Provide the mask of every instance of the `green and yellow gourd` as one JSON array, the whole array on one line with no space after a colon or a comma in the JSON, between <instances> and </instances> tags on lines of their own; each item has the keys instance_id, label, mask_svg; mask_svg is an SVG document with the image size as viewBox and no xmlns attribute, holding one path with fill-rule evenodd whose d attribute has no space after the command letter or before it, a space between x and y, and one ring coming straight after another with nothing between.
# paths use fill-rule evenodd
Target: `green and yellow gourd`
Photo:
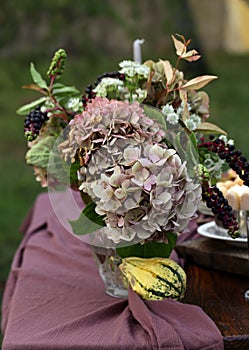
<instances>
[{"instance_id":1,"label":"green and yellow gourd","mask_svg":"<svg viewBox=\"0 0 249 350\"><path fill-rule=\"evenodd\" d=\"M146 258L146 259L134 257L123 258L119 267L132 289L144 299L151 300L162 300L168 298L179 300L183 298L186 288L186 275L183 269L174 261L168 258Z\"/></svg>"}]
</instances>

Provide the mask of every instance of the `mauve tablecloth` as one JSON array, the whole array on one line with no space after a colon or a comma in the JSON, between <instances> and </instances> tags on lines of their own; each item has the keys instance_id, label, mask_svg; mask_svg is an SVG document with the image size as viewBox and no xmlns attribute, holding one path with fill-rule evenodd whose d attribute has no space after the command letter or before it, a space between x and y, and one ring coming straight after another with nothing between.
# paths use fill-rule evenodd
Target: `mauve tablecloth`
<instances>
[{"instance_id":1,"label":"mauve tablecloth","mask_svg":"<svg viewBox=\"0 0 249 350\"><path fill-rule=\"evenodd\" d=\"M39 195L22 229L25 235L15 255L5 290L2 307L2 330L4 334L3 350L70 349L94 349L99 350L132 349L172 349L177 350L188 349L195 350L208 349L217 350L224 349L222 336L214 323L204 312L200 307L181 303L172 300L158 301L144 301L130 289L128 299L116 299L105 294L104 286L100 278L90 250L88 245L73 237L60 222L52 209L48 194L44 193Z\"/></svg>"}]
</instances>

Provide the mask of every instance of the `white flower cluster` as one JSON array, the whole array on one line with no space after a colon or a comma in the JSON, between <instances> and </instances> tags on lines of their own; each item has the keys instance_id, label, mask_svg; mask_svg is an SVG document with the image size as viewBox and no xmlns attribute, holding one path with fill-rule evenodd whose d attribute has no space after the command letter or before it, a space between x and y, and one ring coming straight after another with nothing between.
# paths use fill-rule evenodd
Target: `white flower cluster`
<instances>
[{"instance_id":1,"label":"white flower cluster","mask_svg":"<svg viewBox=\"0 0 249 350\"><path fill-rule=\"evenodd\" d=\"M96 92L96 96L102 97L106 97L108 94L109 93L114 91L118 93L118 91L123 91L124 86L124 82L121 80L116 78L106 77L104 78L103 78L93 91L95 94Z\"/></svg>"},{"instance_id":2,"label":"white flower cluster","mask_svg":"<svg viewBox=\"0 0 249 350\"><path fill-rule=\"evenodd\" d=\"M185 123L189 130L195 130L199 127L198 126L201 122L201 118L197 115L194 113L192 115L191 113L189 117L185 122Z\"/></svg>"},{"instance_id":3,"label":"white flower cluster","mask_svg":"<svg viewBox=\"0 0 249 350\"><path fill-rule=\"evenodd\" d=\"M67 103L66 107L70 110L75 111L73 112L78 112L82 110L82 102L80 98L70 98L68 102Z\"/></svg>"},{"instance_id":4,"label":"white flower cluster","mask_svg":"<svg viewBox=\"0 0 249 350\"><path fill-rule=\"evenodd\" d=\"M146 89L142 89L139 85L140 80L148 79L150 71L148 67L132 61L125 60L119 64L122 69L118 72L126 75L126 80L123 81L119 79L115 78L107 77L102 79L99 83L93 90L97 97L104 97L120 99L124 101L135 101L142 102L146 98L147 94ZM135 80L133 80L135 76Z\"/></svg>"},{"instance_id":5,"label":"white flower cluster","mask_svg":"<svg viewBox=\"0 0 249 350\"><path fill-rule=\"evenodd\" d=\"M177 125L182 116L183 111L183 107L181 105L175 112L175 110L172 105L168 104L167 104L162 107L162 112L165 117L166 121L173 125ZM198 125L201 123L201 119L197 114L193 113L190 112L189 118L184 122L189 130L193 130L197 129ZM188 106L189 112L190 110L190 106Z\"/></svg>"},{"instance_id":6,"label":"white flower cluster","mask_svg":"<svg viewBox=\"0 0 249 350\"><path fill-rule=\"evenodd\" d=\"M149 77L150 71L149 67L146 66L130 60L125 60L121 62L120 61L119 65L122 69L119 72L122 74L124 74L130 78L132 78L136 76L139 79L146 79Z\"/></svg>"},{"instance_id":7,"label":"white flower cluster","mask_svg":"<svg viewBox=\"0 0 249 350\"><path fill-rule=\"evenodd\" d=\"M126 92L123 97L124 101L128 101L130 100L134 101L141 102L145 99L147 95L147 91L140 88L136 88L132 93L131 95L129 91L126 91Z\"/></svg>"},{"instance_id":8,"label":"white flower cluster","mask_svg":"<svg viewBox=\"0 0 249 350\"><path fill-rule=\"evenodd\" d=\"M93 154L89 165L86 169L85 179L80 188L91 196L96 205L96 212L101 215L105 215L106 221L105 231L108 237L116 243L123 241L130 241L137 238L141 240L147 239L156 233L163 238L163 233L167 231L179 233L186 227L189 221L194 215L201 196L201 190L200 185L196 184L188 177L185 165L173 149L167 149L165 145L152 144L147 139L144 143L127 140L116 140L116 142L101 148Z\"/></svg>"},{"instance_id":9,"label":"white flower cluster","mask_svg":"<svg viewBox=\"0 0 249 350\"><path fill-rule=\"evenodd\" d=\"M167 104L162 107L162 112L165 117L166 117L166 121L173 125L177 125L180 117L178 113L176 112L175 111L172 105L168 104Z\"/></svg>"}]
</instances>

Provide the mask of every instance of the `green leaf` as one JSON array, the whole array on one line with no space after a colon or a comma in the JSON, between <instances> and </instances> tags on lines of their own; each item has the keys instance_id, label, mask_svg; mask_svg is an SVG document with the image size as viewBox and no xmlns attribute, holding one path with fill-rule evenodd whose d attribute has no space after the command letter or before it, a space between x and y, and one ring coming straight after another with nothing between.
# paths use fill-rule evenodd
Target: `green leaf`
<instances>
[{"instance_id":1,"label":"green leaf","mask_svg":"<svg viewBox=\"0 0 249 350\"><path fill-rule=\"evenodd\" d=\"M195 136L193 133L189 134L187 139L183 143L181 137L182 133L178 132L175 136L173 143L173 145L180 157L183 161L187 161L186 165L190 176L195 176L194 170L196 165L199 164L199 154L197 150Z\"/></svg>"},{"instance_id":2,"label":"green leaf","mask_svg":"<svg viewBox=\"0 0 249 350\"><path fill-rule=\"evenodd\" d=\"M197 150L197 142L196 135L193 131L189 136L190 139L192 143L196 150Z\"/></svg>"},{"instance_id":3,"label":"green leaf","mask_svg":"<svg viewBox=\"0 0 249 350\"><path fill-rule=\"evenodd\" d=\"M133 245L125 247L121 247L117 248L117 252L120 256L121 258L132 257L130 256L145 258L159 257L163 257L165 258L169 257L171 253L175 246L177 240L177 236L174 234L170 232L169 231L166 235L168 240L168 243L161 243L153 241L150 241L142 244L140 243Z\"/></svg>"},{"instance_id":4,"label":"green leaf","mask_svg":"<svg viewBox=\"0 0 249 350\"><path fill-rule=\"evenodd\" d=\"M96 204L93 202L89 202L84 209L77 220L72 221L68 220L73 230L74 234L78 235L82 235L91 233L98 230L102 227L105 226L104 217L97 214L95 211Z\"/></svg>"},{"instance_id":5,"label":"green leaf","mask_svg":"<svg viewBox=\"0 0 249 350\"><path fill-rule=\"evenodd\" d=\"M40 141L31 148L28 151L26 155L26 161L28 165L31 165L39 167L46 169L48 164L49 159L51 155L51 151L54 145L56 138L55 136L47 136Z\"/></svg>"},{"instance_id":6,"label":"green leaf","mask_svg":"<svg viewBox=\"0 0 249 350\"><path fill-rule=\"evenodd\" d=\"M41 98L34 101L32 101L32 102L20 107L16 112L17 114L21 115L25 115L27 114L37 106L40 105L47 100L47 97L43 96L45 97L41 97Z\"/></svg>"},{"instance_id":7,"label":"green leaf","mask_svg":"<svg viewBox=\"0 0 249 350\"><path fill-rule=\"evenodd\" d=\"M158 109L157 108L146 105L143 105L144 111L147 116L151 119L156 121L162 125L164 130L168 130L167 129L165 118L161 111Z\"/></svg>"},{"instance_id":8,"label":"green leaf","mask_svg":"<svg viewBox=\"0 0 249 350\"><path fill-rule=\"evenodd\" d=\"M46 81L44 80L40 74L35 68L34 64L32 62L30 65L30 72L34 82L41 88L46 89L48 88L47 85Z\"/></svg>"},{"instance_id":9,"label":"green leaf","mask_svg":"<svg viewBox=\"0 0 249 350\"><path fill-rule=\"evenodd\" d=\"M55 88L53 89L53 93L54 95L65 94L71 94L75 95L80 93L79 92L74 86L61 86L63 87Z\"/></svg>"}]
</instances>

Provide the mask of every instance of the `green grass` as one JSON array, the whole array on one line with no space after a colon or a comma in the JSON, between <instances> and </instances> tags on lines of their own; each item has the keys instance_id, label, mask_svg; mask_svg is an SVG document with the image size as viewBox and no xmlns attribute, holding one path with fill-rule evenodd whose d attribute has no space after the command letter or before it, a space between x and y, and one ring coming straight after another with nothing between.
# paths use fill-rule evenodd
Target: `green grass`
<instances>
[{"instance_id":1,"label":"green grass","mask_svg":"<svg viewBox=\"0 0 249 350\"><path fill-rule=\"evenodd\" d=\"M245 155L249 158L249 145L248 141L249 125L249 64L248 66L249 59L248 55L241 56L221 55L217 55L209 58L211 73L217 75L218 79L211 83L207 88L207 90L210 96L211 116L211 120L226 129L232 139L236 140L236 146L242 150Z\"/></svg>"},{"instance_id":2,"label":"green grass","mask_svg":"<svg viewBox=\"0 0 249 350\"><path fill-rule=\"evenodd\" d=\"M13 256L22 237L18 229L36 197L42 190L34 178L32 169L25 165L25 158L26 145L23 136L23 118L16 115L15 111L18 107L32 99L36 95L20 88L24 84L30 83L28 61L24 62L17 60L13 62L0 62L0 80L1 84L0 105L0 163L1 167L0 202L0 290L2 294ZM215 55L208 57L209 72L206 73L218 75L219 79L211 83L207 88L210 98L211 116L209 120L228 130L231 138L236 139L236 145L249 157L248 141L249 127L249 56L240 56ZM115 62L99 57L94 61L90 59L85 61L68 59L68 67L65 71L65 83L76 85L81 90L101 73L107 71L115 70L119 59ZM46 71L47 63L39 62L35 65L39 71Z\"/></svg>"}]
</instances>

